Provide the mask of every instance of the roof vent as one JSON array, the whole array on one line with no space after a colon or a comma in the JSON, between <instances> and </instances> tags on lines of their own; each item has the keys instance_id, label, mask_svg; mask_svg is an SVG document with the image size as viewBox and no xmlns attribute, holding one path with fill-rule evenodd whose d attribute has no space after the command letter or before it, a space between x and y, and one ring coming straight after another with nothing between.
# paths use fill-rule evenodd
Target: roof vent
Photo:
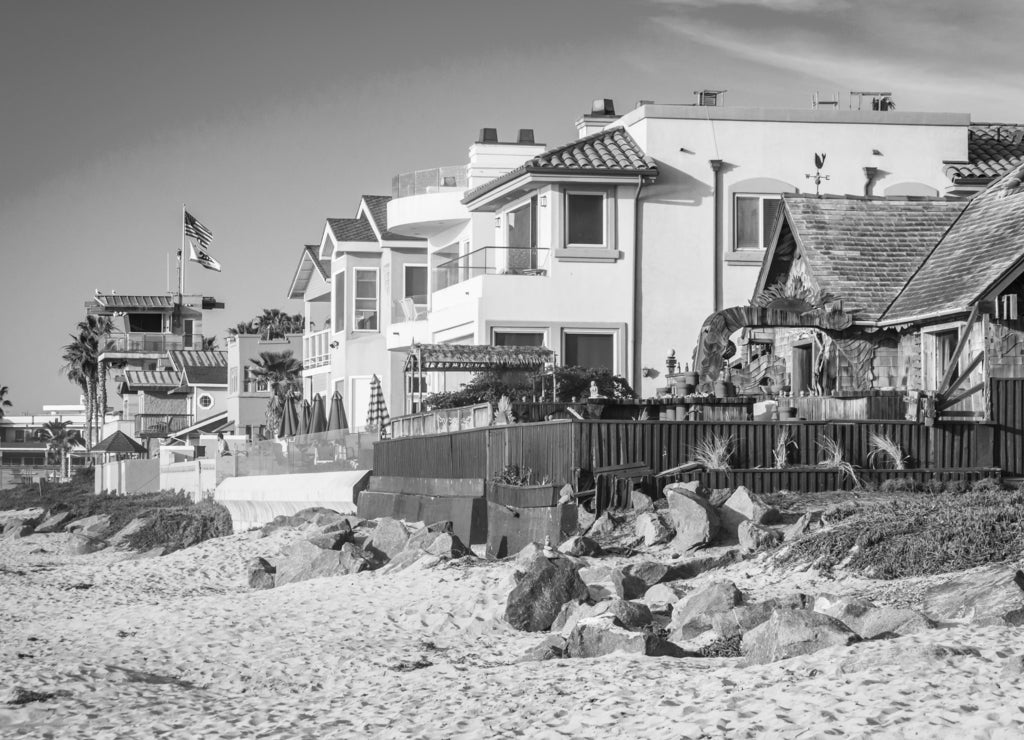
<instances>
[{"instance_id":1,"label":"roof vent","mask_svg":"<svg viewBox=\"0 0 1024 740\"><path fill-rule=\"evenodd\" d=\"M487 143L489 144L498 142L497 128L481 128L478 143Z\"/></svg>"},{"instance_id":2,"label":"roof vent","mask_svg":"<svg viewBox=\"0 0 1024 740\"><path fill-rule=\"evenodd\" d=\"M706 90L694 91L694 94L698 96L698 106L715 107L724 104L726 90L718 90L704 89Z\"/></svg>"},{"instance_id":3,"label":"roof vent","mask_svg":"<svg viewBox=\"0 0 1024 740\"><path fill-rule=\"evenodd\" d=\"M519 129L517 140L517 144L527 144L531 145L535 143L534 133L533 129Z\"/></svg>"},{"instance_id":4,"label":"roof vent","mask_svg":"<svg viewBox=\"0 0 1024 740\"><path fill-rule=\"evenodd\" d=\"M612 99L596 99L592 101L591 115L608 116L615 116L614 104Z\"/></svg>"}]
</instances>

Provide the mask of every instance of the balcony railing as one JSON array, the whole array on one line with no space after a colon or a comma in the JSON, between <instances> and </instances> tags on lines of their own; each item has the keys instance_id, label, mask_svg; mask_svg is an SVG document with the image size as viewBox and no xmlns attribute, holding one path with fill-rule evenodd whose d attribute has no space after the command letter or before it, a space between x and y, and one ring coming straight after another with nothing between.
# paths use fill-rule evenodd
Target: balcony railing
<instances>
[{"instance_id":1,"label":"balcony railing","mask_svg":"<svg viewBox=\"0 0 1024 740\"><path fill-rule=\"evenodd\" d=\"M465 165L459 165L407 172L394 176L392 182L392 196L396 198L418 195L455 189L465 189L468 184L466 169Z\"/></svg>"},{"instance_id":2,"label":"balcony railing","mask_svg":"<svg viewBox=\"0 0 1024 740\"><path fill-rule=\"evenodd\" d=\"M486 246L447 260L434 267L434 290L440 290L480 275L500 275L545 276L548 272L550 259L549 250L527 247L514 247Z\"/></svg>"},{"instance_id":3,"label":"balcony railing","mask_svg":"<svg viewBox=\"0 0 1024 740\"><path fill-rule=\"evenodd\" d=\"M181 414L137 414L135 418L135 438L162 438L178 432L192 424L193 420L191 415Z\"/></svg>"},{"instance_id":4,"label":"balcony railing","mask_svg":"<svg viewBox=\"0 0 1024 740\"><path fill-rule=\"evenodd\" d=\"M192 349L202 350L204 345L204 337L200 334L177 335L166 333L153 333L132 332L112 335L104 339L100 352L141 353L162 353L173 350Z\"/></svg>"},{"instance_id":5,"label":"balcony railing","mask_svg":"<svg viewBox=\"0 0 1024 740\"><path fill-rule=\"evenodd\" d=\"M330 328L303 335L303 368L307 369L325 366L330 363Z\"/></svg>"}]
</instances>

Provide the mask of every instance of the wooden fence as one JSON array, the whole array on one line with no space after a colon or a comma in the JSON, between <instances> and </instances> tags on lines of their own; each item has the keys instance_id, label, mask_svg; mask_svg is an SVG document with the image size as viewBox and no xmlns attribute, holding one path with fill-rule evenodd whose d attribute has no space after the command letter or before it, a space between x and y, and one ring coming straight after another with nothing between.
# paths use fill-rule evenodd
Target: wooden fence
<instances>
[{"instance_id":1,"label":"wooden fence","mask_svg":"<svg viewBox=\"0 0 1024 740\"><path fill-rule=\"evenodd\" d=\"M1024 477L1024 380L992 378L990 382L990 414L995 453L999 465L1008 477Z\"/></svg>"}]
</instances>

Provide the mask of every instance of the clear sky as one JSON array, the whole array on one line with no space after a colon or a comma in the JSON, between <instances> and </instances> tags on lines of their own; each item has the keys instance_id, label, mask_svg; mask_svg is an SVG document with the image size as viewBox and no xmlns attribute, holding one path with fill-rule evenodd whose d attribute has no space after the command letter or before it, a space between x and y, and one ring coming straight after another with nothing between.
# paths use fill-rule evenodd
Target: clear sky
<instances>
[{"instance_id":1,"label":"clear sky","mask_svg":"<svg viewBox=\"0 0 1024 740\"><path fill-rule=\"evenodd\" d=\"M826 95L857 89L892 89L899 110L970 112L975 121L1024 121L1019 58L1024 29L1024 3L1019 0L566 0L383 0L322 2L2 0L0 30L0 312L5 330L0 349L0 385L8 385L14 413L38 411L43 403L75 403L78 391L59 375L61 349L94 290L157 294L166 290L166 260L180 244L182 202L214 232L212 253L225 267L221 275L190 265L188 286L227 302L208 327L218 334L267 307L301 310L284 296L303 244L318 242L326 217L354 217L360 193L390 194L391 177L398 172L465 162L467 149L483 126L497 127L503 140L520 128L535 128L537 140L553 146L574 139L573 123L595 98L612 97L621 113L641 99L690 103L697 88L727 89L729 105L807 108L814 90Z\"/></svg>"}]
</instances>

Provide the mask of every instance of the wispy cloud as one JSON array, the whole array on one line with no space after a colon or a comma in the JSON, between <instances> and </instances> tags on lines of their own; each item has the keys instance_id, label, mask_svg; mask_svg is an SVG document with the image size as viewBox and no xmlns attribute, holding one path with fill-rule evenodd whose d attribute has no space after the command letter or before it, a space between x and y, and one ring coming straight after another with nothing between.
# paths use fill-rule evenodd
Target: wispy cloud
<instances>
[{"instance_id":1,"label":"wispy cloud","mask_svg":"<svg viewBox=\"0 0 1024 740\"><path fill-rule=\"evenodd\" d=\"M831 85L867 90L882 85L892 88L898 97L917 107L939 97L948 110L971 110L964 106L983 106L987 117L1001 109L1016 117L1024 116L1019 90L1019 72L1014 62L1024 28L1024 4L1003 0L975 4L968 8L950 0L905 0L897 5L880 0L860 0L855 4L841 0L734 0L715 3L708 0L653 0L659 11L655 20L678 37L738 59L822 80Z\"/></svg>"}]
</instances>

